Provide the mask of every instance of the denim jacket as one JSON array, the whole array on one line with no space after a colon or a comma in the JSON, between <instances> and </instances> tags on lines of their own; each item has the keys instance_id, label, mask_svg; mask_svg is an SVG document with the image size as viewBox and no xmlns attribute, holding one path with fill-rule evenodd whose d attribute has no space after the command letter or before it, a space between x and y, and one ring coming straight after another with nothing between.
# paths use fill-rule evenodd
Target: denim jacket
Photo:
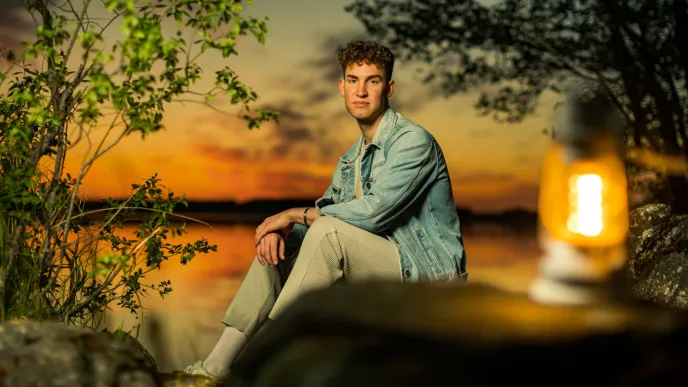
<instances>
[{"instance_id":1,"label":"denim jacket","mask_svg":"<svg viewBox=\"0 0 688 387\"><path fill-rule=\"evenodd\" d=\"M335 217L363 230L389 238L397 245L404 281L447 280L466 276L466 259L455 202L448 170L442 151L433 136L419 125L389 108L384 114L371 143L366 145L361 162L361 175L364 196L355 200L355 167L363 136L350 149L339 161L332 177L332 182L322 197L316 201L315 206L320 215Z\"/></svg>"}]
</instances>

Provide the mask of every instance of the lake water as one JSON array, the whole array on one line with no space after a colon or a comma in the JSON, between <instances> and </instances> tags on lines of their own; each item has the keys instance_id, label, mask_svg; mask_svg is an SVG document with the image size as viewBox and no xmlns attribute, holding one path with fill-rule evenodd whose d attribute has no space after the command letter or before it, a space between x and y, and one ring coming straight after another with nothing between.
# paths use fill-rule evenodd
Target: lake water
<instances>
[{"instance_id":1,"label":"lake water","mask_svg":"<svg viewBox=\"0 0 688 387\"><path fill-rule=\"evenodd\" d=\"M202 359L212 348L224 326L219 322L233 298L254 257L253 237L255 225L240 225L214 225L210 227L192 225L188 227L188 234L172 241L176 243L195 240L204 237L219 247L217 252L199 256L185 266L174 260L165 263L160 270L149 273L147 282L156 283L168 279L172 281L173 292L162 299L155 292L142 301L146 309L138 340L155 356L161 371L180 370L197 359ZM495 224L476 224L462 227L468 259L469 281L490 283L514 292L525 291L534 277L536 264L540 253L534 230L516 230ZM122 327L129 330L138 321L126 312L116 310L108 315L107 324L109 328Z\"/></svg>"}]
</instances>

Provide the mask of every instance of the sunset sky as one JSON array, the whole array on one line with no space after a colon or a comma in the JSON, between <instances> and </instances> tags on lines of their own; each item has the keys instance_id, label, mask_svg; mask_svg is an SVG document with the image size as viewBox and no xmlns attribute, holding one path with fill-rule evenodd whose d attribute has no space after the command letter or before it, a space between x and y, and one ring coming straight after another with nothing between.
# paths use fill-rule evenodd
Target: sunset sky
<instances>
[{"instance_id":1,"label":"sunset sky","mask_svg":"<svg viewBox=\"0 0 688 387\"><path fill-rule=\"evenodd\" d=\"M269 16L267 43L263 46L248 38L239 41L239 56L223 59L218 55L207 55L200 60L206 79L199 87L209 86L215 69L227 65L237 71L243 81L254 88L260 96L258 107L276 109L282 113L282 125L265 125L259 130L248 130L243 121L196 104L172 104L167 107L164 121L166 129L144 141L137 137L128 138L94 165L84 183L83 195L89 198L125 196L131 184L158 172L165 185L193 200L238 200L318 197L326 188L337 160L361 134L355 123L347 114L337 88L339 70L336 58L337 45L365 36L362 25L343 9L350 0L256 0L247 10L252 16ZM415 72L416 65L398 60L395 72L397 90L391 106L422 125L436 137L443 149L449 165L457 204L478 211L495 211L517 207L535 209L539 167L548 139L541 133L551 119L552 99L545 101L537 115L518 125L499 125L489 117L479 117L473 107L478 91L445 99L433 92L433 87L421 84ZM83 149L75 148L68 158L68 169L75 170L83 158ZM7 32L8 25L18 29L19 22L7 24L0 38L9 39L17 34ZM218 103L219 109L235 112L235 108Z\"/></svg>"}]
</instances>

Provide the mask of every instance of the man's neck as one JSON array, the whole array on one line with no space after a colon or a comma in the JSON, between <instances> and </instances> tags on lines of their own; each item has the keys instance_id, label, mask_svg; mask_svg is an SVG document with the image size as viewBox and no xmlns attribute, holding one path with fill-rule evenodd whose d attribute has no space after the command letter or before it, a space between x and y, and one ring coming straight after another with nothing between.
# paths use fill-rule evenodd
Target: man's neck
<instances>
[{"instance_id":1,"label":"man's neck","mask_svg":"<svg viewBox=\"0 0 688 387\"><path fill-rule=\"evenodd\" d=\"M385 108L379 116L374 120L369 122L359 121L357 122L364 138L365 145L370 144L372 141L375 135L381 121L385 113L388 108Z\"/></svg>"}]
</instances>

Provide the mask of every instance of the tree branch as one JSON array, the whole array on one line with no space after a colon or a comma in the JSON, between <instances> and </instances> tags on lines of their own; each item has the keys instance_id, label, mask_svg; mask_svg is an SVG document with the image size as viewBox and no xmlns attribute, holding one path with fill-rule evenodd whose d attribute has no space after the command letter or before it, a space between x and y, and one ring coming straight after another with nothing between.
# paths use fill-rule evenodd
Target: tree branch
<instances>
[{"instance_id":1,"label":"tree branch","mask_svg":"<svg viewBox=\"0 0 688 387\"><path fill-rule=\"evenodd\" d=\"M115 271L111 272L111 274L97 289L87 296L82 299L78 302L71 308L65 313L65 318L75 317L73 316L86 306L109 285L116 276L122 269L122 264ZM131 253L132 257L136 258L135 257L141 247L151 238L156 234L161 231L162 227L158 227L147 237L139 243Z\"/></svg>"}]
</instances>

